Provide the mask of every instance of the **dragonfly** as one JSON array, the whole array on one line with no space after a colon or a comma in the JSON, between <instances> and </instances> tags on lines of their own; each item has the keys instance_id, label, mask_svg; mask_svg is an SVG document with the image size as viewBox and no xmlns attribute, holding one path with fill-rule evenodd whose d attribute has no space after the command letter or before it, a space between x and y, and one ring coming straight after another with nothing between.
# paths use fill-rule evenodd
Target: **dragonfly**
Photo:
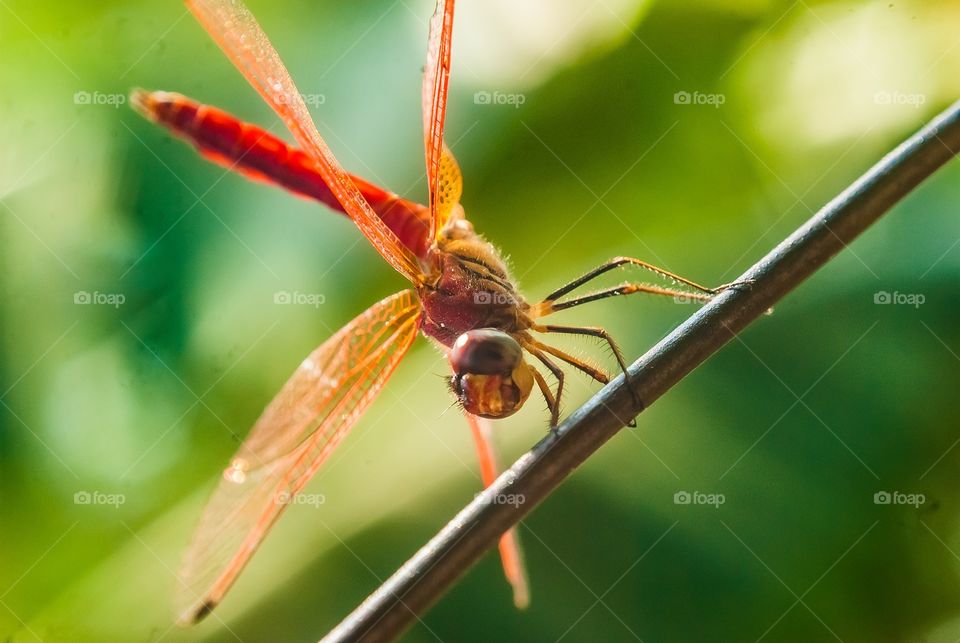
<instances>
[{"instance_id":1,"label":"dragonfly","mask_svg":"<svg viewBox=\"0 0 960 643\"><path fill-rule=\"evenodd\" d=\"M450 74L455 0L439 0L429 26L428 50L421 91L428 204L418 204L345 171L323 140L291 76L256 19L240 0L186 0L187 8L291 132L295 146L224 111L175 93L135 89L130 102L142 115L193 144L204 157L247 178L275 185L346 215L390 266L411 283L410 287L377 302L316 348L300 365L263 412L225 470L205 509L179 569L175 604L180 624L193 624L207 615L221 602L280 515L334 451L380 393L419 333L440 347L452 369L448 387L466 416L479 458L482 482L488 487L501 471L491 436L491 420L505 418L521 408L535 386L546 401L552 430L558 426L565 375L562 362L604 385L612 378L606 371L542 340L551 333L590 336L608 344L622 372L627 373L626 362L612 337L602 327L554 325L541 321L551 314L609 297L643 293L707 301L728 286L708 288L639 259L617 256L532 304L521 295L498 251L470 223L461 204L463 181L460 167L444 140ZM529 602L529 586L516 531L504 533L499 544L504 571L518 608ZM605 273L630 265L650 272L671 285L629 282L579 295L573 293ZM545 372L557 382L552 389Z\"/></svg>"}]
</instances>

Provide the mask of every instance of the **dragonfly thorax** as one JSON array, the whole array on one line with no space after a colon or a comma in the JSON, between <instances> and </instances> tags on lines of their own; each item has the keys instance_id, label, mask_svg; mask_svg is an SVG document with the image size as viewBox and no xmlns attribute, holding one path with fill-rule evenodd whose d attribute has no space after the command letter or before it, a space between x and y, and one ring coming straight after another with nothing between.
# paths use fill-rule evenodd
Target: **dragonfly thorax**
<instances>
[{"instance_id":1,"label":"dragonfly thorax","mask_svg":"<svg viewBox=\"0 0 960 643\"><path fill-rule=\"evenodd\" d=\"M431 278L419 290L424 312L422 327L424 333L449 347L465 332L481 328L493 328L508 334L514 334L529 329L528 305L518 292L507 272L506 265L492 245L473 232L466 221L459 221L457 226L444 229L454 234L444 234L430 252L428 259L431 269Z\"/></svg>"}]
</instances>

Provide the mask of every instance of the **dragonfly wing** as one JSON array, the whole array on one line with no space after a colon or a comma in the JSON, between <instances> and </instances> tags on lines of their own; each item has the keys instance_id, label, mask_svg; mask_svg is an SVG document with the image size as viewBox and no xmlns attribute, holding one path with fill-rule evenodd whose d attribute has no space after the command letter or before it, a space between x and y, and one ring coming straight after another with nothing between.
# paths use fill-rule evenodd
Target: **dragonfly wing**
<instances>
[{"instance_id":1,"label":"dragonfly wing","mask_svg":"<svg viewBox=\"0 0 960 643\"><path fill-rule=\"evenodd\" d=\"M422 107L424 126L426 165L431 213L431 238L434 238L458 201L461 182L459 168L444 143L444 131L451 64L452 35L455 0L438 0L436 9L431 21L428 45L428 54L422 88ZM450 193L456 190L456 200L450 200Z\"/></svg>"},{"instance_id":2,"label":"dragonfly wing","mask_svg":"<svg viewBox=\"0 0 960 643\"><path fill-rule=\"evenodd\" d=\"M304 151L314 158L324 181L347 213L378 252L399 272L416 285L421 283L423 277L415 257L402 244L371 208L335 158L317 130L301 95L276 51L254 17L240 0L186 0L186 5L232 62L284 122Z\"/></svg>"},{"instance_id":3,"label":"dragonfly wing","mask_svg":"<svg viewBox=\"0 0 960 643\"><path fill-rule=\"evenodd\" d=\"M433 202L435 204L431 209L431 221L436 231L434 238L438 236L460 202L463 186L461 170L451 151L444 145L440 161L436 192Z\"/></svg>"},{"instance_id":4,"label":"dragonfly wing","mask_svg":"<svg viewBox=\"0 0 960 643\"><path fill-rule=\"evenodd\" d=\"M529 585L517 528L512 528L503 534L499 542L499 550L505 575L513 590L514 605L521 610L529 606ZM500 468L492 435L492 424L490 420L465 413L474 441L480 465L481 475L484 487L490 486L500 473Z\"/></svg>"},{"instance_id":5,"label":"dragonfly wing","mask_svg":"<svg viewBox=\"0 0 960 643\"><path fill-rule=\"evenodd\" d=\"M380 301L345 326L306 358L265 410L225 472L205 510L178 575L176 606L182 624L199 621L221 600L281 512L286 508L372 403L415 338L419 327L420 304L412 290L406 290Z\"/></svg>"}]
</instances>

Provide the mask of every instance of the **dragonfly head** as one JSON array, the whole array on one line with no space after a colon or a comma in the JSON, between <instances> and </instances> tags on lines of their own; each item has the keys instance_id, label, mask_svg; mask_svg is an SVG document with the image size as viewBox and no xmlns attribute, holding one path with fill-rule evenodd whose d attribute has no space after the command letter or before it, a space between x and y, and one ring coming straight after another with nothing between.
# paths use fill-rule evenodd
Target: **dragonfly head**
<instances>
[{"instance_id":1,"label":"dragonfly head","mask_svg":"<svg viewBox=\"0 0 960 643\"><path fill-rule=\"evenodd\" d=\"M511 335L495 329L479 329L465 332L456 339L449 353L449 360L454 373L451 383L452 390L466 411L477 416L494 419L506 417L517 411L527 399L534 383L533 369L524 359L521 346Z\"/></svg>"}]
</instances>

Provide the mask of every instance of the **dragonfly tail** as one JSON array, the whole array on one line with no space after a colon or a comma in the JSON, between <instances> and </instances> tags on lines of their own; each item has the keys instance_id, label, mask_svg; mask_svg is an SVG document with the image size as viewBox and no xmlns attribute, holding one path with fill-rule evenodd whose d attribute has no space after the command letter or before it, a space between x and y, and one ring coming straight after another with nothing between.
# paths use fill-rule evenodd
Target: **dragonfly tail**
<instances>
[{"instance_id":1,"label":"dragonfly tail","mask_svg":"<svg viewBox=\"0 0 960 643\"><path fill-rule=\"evenodd\" d=\"M518 609L526 609L530 601L530 594L528 578L518 531L513 528L503 534L499 542L499 550L506 578L513 590L513 602ZM490 485L500 473L500 467L492 438L490 421L470 414L466 414L478 456L482 480L485 487Z\"/></svg>"}]
</instances>

